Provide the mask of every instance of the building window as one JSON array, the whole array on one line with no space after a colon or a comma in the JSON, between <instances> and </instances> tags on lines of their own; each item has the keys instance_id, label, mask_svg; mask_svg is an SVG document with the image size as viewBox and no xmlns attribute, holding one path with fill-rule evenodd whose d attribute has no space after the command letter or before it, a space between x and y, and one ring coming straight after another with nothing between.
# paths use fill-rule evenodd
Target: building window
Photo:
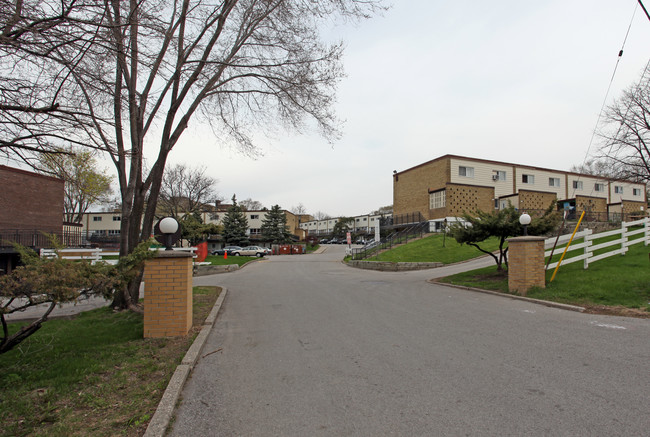
<instances>
[{"instance_id":1,"label":"building window","mask_svg":"<svg viewBox=\"0 0 650 437\"><path fill-rule=\"evenodd\" d=\"M430 194L430 203L429 208L431 209L442 208L446 206L446 190L442 190L431 193Z\"/></svg>"},{"instance_id":2,"label":"building window","mask_svg":"<svg viewBox=\"0 0 650 437\"><path fill-rule=\"evenodd\" d=\"M261 229L259 228L251 228L250 231L250 235L257 235L261 234Z\"/></svg>"},{"instance_id":3,"label":"building window","mask_svg":"<svg viewBox=\"0 0 650 437\"><path fill-rule=\"evenodd\" d=\"M641 196L641 189L635 188L633 190L633 196Z\"/></svg>"},{"instance_id":4,"label":"building window","mask_svg":"<svg viewBox=\"0 0 650 437\"><path fill-rule=\"evenodd\" d=\"M259 219L259 215L257 214L252 215L250 216L251 218L251 220Z\"/></svg>"},{"instance_id":5,"label":"building window","mask_svg":"<svg viewBox=\"0 0 650 437\"><path fill-rule=\"evenodd\" d=\"M572 181L572 183L573 189L577 189L582 190L583 188L583 182L581 181Z\"/></svg>"},{"instance_id":6,"label":"building window","mask_svg":"<svg viewBox=\"0 0 650 437\"><path fill-rule=\"evenodd\" d=\"M505 171L501 171L495 170L493 175L492 177L494 181L506 181L506 173Z\"/></svg>"},{"instance_id":7,"label":"building window","mask_svg":"<svg viewBox=\"0 0 650 437\"><path fill-rule=\"evenodd\" d=\"M102 221L102 217L100 216L95 216L94 218L93 216L93 220L94 222L98 222Z\"/></svg>"},{"instance_id":8,"label":"building window","mask_svg":"<svg viewBox=\"0 0 650 437\"><path fill-rule=\"evenodd\" d=\"M459 176L471 178L475 177L474 176L474 168L472 167L459 166Z\"/></svg>"},{"instance_id":9,"label":"building window","mask_svg":"<svg viewBox=\"0 0 650 437\"><path fill-rule=\"evenodd\" d=\"M560 187L560 179L558 178L549 178L549 186L552 187Z\"/></svg>"},{"instance_id":10,"label":"building window","mask_svg":"<svg viewBox=\"0 0 650 437\"><path fill-rule=\"evenodd\" d=\"M108 235L111 236L119 236L120 234L120 230L108 230Z\"/></svg>"},{"instance_id":11,"label":"building window","mask_svg":"<svg viewBox=\"0 0 650 437\"><path fill-rule=\"evenodd\" d=\"M534 175L526 174L522 174L522 183L527 184L534 184Z\"/></svg>"},{"instance_id":12,"label":"building window","mask_svg":"<svg viewBox=\"0 0 650 437\"><path fill-rule=\"evenodd\" d=\"M121 216L113 216L112 219L114 221L121 221Z\"/></svg>"},{"instance_id":13,"label":"building window","mask_svg":"<svg viewBox=\"0 0 650 437\"><path fill-rule=\"evenodd\" d=\"M615 186L614 188L614 192L617 194L623 194L623 187L621 186Z\"/></svg>"},{"instance_id":14,"label":"building window","mask_svg":"<svg viewBox=\"0 0 650 437\"><path fill-rule=\"evenodd\" d=\"M603 192L604 190L604 184L600 183L596 183L594 186L594 191L599 192Z\"/></svg>"}]
</instances>

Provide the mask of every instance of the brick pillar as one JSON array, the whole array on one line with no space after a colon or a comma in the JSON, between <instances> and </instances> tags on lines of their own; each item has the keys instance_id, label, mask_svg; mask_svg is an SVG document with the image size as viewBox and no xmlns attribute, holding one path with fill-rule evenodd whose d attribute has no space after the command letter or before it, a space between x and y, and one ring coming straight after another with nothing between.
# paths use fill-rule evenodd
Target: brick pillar
<instances>
[{"instance_id":1,"label":"brick pillar","mask_svg":"<svg viewBox=\"0 0 650 437\"><path fill-rule=\"evenodd\" d=\"M144 283L144 337L162 337L183 336L187 334L192 325L192 311L193 307L192 286L192 254L188 252L166 251L158 251L156 257L146 261L143 279Z\"/></svg>"},{"instance_id":2,"label":"brick pillar","mask_svg":"<svg viewBox=\"0 0 650 437\"><path fill-rule=\"evenodd\" d=\"M528 290L532 287L536 287L545 288L545 280L544 237L527 236L508 238L508 283L510 291L516 291L525 296Z\"/></svg>"}]
</instances>

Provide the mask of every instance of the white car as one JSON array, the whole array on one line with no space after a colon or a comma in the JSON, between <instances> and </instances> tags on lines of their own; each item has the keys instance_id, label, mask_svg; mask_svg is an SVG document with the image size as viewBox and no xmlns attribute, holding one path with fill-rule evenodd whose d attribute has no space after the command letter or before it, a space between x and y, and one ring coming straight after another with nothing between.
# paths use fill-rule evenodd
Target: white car
<instances>
[{"instance_id":1,"label":"white car","mask_svg":"<svg viewBox=\"0 0 650 437\"><path fill-rule=\"evenodd\" d=\"M262 257L266 255L267 253L266 249L258 246L248 246L241 249L230 252L228 252L232 255L237 256L251 256Z\"/></svg>"}]
</instances>

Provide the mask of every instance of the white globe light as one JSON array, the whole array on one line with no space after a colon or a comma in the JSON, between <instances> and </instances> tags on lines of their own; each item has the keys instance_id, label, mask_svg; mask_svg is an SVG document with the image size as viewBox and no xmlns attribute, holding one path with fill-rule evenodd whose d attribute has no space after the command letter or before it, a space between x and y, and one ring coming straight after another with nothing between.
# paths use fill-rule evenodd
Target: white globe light
<instances>
[{"instance_id":1,"label":"white globe light","mask_svg":"<svg viewBox=\"0 0 650 437\"><path fill-rule=\"evenodd\" d=\"M160 231L164 234L175 234L178 229L178 223L174 218L170 217L164 217L159 223L159 227Z\"/></svg>"},{"instance_id":2,"label":"white globe light","mask_svg":"<svg viewBox=\"0 0 650 437\"><path fill-rule=\"evenodd\" d=\"M531 222L531 217L527 213L523 213L519 218L520 224L525 226L530 224Z\"/></svg>"}]
</instances>

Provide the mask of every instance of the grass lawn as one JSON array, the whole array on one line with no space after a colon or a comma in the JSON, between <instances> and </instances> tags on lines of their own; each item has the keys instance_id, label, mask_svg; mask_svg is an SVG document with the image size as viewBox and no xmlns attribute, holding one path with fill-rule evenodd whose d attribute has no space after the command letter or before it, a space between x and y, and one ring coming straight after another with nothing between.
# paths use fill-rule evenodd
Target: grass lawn
<instances>
[{"instance_id":1,"label":"grass lawn","mask_svg":"<svg viewBox=\"0 0 650 437\"><path fill-rule=\"evenodd\" d=\"M590 264L588 269L584 270L581 262L561 266L554 281L549 283L553 270L546 271L546 289L534 288L527 293L528 297L583 306L595 312L609 312L614 310L603 307L620 307L641 310L639 316L650 316L650 275L649 248L638 244L631 247L625 256L618 255ZM499 291L508 292L507 275L497 274L495 266L442 278L441 282Z\"/></svg>"},{"instance_id":2,"label":"grass lawn","mask_svg":"<svg viewBox=\"0 0 650 437\"><path fill-rule=\"evenodd\" d=\"M435 234L419 240L412 241L407 244L397 247L382 253L375 257L367 259L373 261L405 262L440 262L444 264L449 264L475 258L484 255L482 252L471 246L458 244L454 239L442 234ZM498 250L498 239L492 238L481 244L481 247L490 251Z\"/></svg>"},{"instance_id":3,"label":"grass lawn","mask_svg":"<svg viewBox=\"0 0 650 437\"><path fill-rule=\"evenodd\" d=\"M240 267L245 264L251 261L258 259L260 259L256 257L238 256L229 255L225 260L223 255L208 255L205 260L205 262L209 262L213 265L227 265L236 264L240 266Z\"/></svg>"},{"instance_id":4,"label":"grass lawn","mask_svg":"<svg viewBox=\"0 0 650 437\"><path fill-rule=\"evenodd\" d=\"M114 313L109 307L82 313L70 319L54 319L46 322L41 329L10 352L0 355L0 424L0 436L44 435L63 436L110 436L115 435L138 436L142 435L157 406L171 376L195 337L221 291L220 287L194 287L194 326L189 335L181 338L143 339L143 315L127 312ZM15 330L20 324L16 323L9 326Z\"/></svg>"}]
</instances>

